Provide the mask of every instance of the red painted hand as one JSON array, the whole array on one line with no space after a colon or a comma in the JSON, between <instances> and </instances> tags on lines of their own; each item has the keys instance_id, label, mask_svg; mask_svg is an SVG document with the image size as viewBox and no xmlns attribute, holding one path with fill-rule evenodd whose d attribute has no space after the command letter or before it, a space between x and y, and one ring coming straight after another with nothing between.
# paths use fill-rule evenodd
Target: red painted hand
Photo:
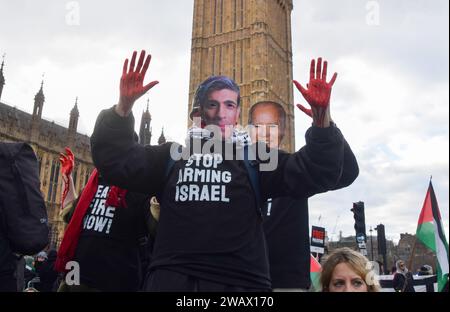
<instances>
[{"instance_id":1,"label":"red painted hand","mask_svg":"<svg viewBox=\"0 0 450 312\"><path fill-rule=\"evenodd\" d=\"M322 69L322 58L318 58L317 68L314 58L311 62L310 73L310 79L306 89L298 82L294 80L293 82L297 88L311 107L311 113L314 125L321 127L325 127L329 126L329 107L332 87L337 77L337 73L334 74L330 82L326 82L328 62L325 61ZM303 111L309 115L305 110L299 107Z\"/></svg>"},{"instance_id":2,"label":"red painted hand","mask_svg":"<svg viewBox=\"0 0 450 312\"><path fill-rule=\"evenodd\" d=\"M147 55L145 59L146 52L142 50L136 68L135 65L137 53L138 52L134 51L131 60L130 66L128 68L128 59L125 60L123 67L123 71L120 83L120 97L118 106L116 110L120 115L126 116L131 112L134 102L157 84L160 82L156 81L153 81L144 86L144 81L151 59L151 55ZM144 57L146 62L144 64Z\"/></svg>"},{"instance_id":3,"label":"red painted hand","mask_svg":"<svg viewBox=\"0 0 450 312\"><path fill-rule=\"evenodd\" d=\"M66 153L66 156L64 153L60 153L60 158L59 158L61 165L61 173L64 175L69 176L72 172L74 165L74 156L70 148L66 147L65 149Z\"/></svg>"},{"instance_id":4,"label":"red painted hand","mask_svg":"<svg viewBox=\"0 0 450 312\"><path fill-rule=\"evenodd\" d=\"M308 116L311 117L312 117L312 110L307 108L300 104L295 105Z\"/></svg>"}]
</instances>

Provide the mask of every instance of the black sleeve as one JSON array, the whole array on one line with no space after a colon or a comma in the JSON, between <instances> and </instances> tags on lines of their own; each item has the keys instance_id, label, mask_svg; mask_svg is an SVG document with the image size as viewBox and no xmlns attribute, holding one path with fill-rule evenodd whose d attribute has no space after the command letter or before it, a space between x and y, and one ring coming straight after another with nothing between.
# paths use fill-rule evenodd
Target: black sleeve
<instances>
[{"instance_id":1,"label":"black sleeve","mask_svg":"<svg viewBox=\"0 0 450 312\"><path fill-rule=\"evenodd\" d=\"M334 190L346 187L350 185L355 181L359 174L359 167L356 158L347 141L344 138L344 149L343 170L342 175L337 185L333 190Z\"/></svg>"},{"instance_id":2,"label":"black sleeve","mask_svg":"<svg viewBox=\"0 0 450 312\"><path fill-rule=\"evenodd\" d=\"M127 117L121 117L112 109L104 110L98 116L93 134L91 138L91 148L93 161L96 167L105 179L112 184L128 190L148 194L154 194L160 191L166 166L170 156L170 143L159 146L143 146L134 141L134 118L132 114Z\"/></svg>"},{"instance_id":3,"label":"black sleeve","mask_svg":"<svg viewBox=\"0 0 450 312\"><path fill-rule=\"evenodd\" d=\"M315 194L324 192L338 188L340 184L351 183L358 173L356 159L350 158L346 161L350 164L345 175L343 175L345 159L345 140L339 129L334 126L326 128L310 127L305 135L306 145L295 153L289 154L282 151L278 151L278 165L274 171L260 171L260 180L263 199L284 196L290 196L296 198L309 197ZM354 156L349 148L350 154Z\"/></svg>"}]
</instances>

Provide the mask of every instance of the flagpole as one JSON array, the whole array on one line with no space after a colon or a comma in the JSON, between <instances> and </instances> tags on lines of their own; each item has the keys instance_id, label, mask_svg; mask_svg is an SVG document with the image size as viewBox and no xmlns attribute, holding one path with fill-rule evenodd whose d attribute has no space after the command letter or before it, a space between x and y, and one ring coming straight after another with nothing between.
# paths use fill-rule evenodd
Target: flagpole
<instances>
[{"instance_id":1,"label":"flagpole","mask_svg":"<svg viewBox=\"0 0 450 312\"><path fill-rule=\"evenodd\" d=\"M411 272L412 269L412 266L414 262L414 258L415 252L417 241L417 234L415 234L414 237L415 237L412 251L409 258L408 263L408 268ZM432 180L432 175L430 175L430 184Z\"/></svg>"},{"instance_id":2,"label":"flagpole","mask_svg":"<svg viewBox=\"0 0 450 312\"><path fill-rule=\"evenodd\" d=\"M417 234L413 236L415 237L415 238L413 247L412 252L409 259L408 264L408 269L411 270L412 270L412 266L414 262L415 248L416 250L417 240ZM430 184L432 180L432 175L430 175Z\"/></svg>"},{"instance_id":3,"label":"flagpole","mask_svg":"<svg viewBox=\"0 0 450 312\"><path fill-rule=\"evenodd\" d=\"M416 250L417 240L417 235L418 234L414 235L415 239L414 242L413 249L408 262L408 266L409 270L412 270L412 266L414 262L415 248ZM430 175L430 184L432 181L432 175Z\"/></svg>"},{"instance_id":4,"label":"flagpole","mask_svg":"<svg viewBox=\"0 0 450 312\"><path fill-rule=\"evenodd\" d=\"M409 259L408 264L409 271L410 270L412 270L412 264L413 266L415 252L417 241L417 234L413 236L415 237L415 238L413 247L412 252ZM430 175L430 184L432 180L432 175Z\"/></svg>"}]
</instances>

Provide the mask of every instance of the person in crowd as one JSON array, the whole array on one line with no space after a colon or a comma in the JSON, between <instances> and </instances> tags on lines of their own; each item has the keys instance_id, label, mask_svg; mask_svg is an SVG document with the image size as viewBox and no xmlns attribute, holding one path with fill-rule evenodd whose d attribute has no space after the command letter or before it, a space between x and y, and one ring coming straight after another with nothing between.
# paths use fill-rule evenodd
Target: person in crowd
<instances>
[{"instance_id":1,"label":"person in crowd","mask_svg":"<svg viewBox=\"0 0 450 312\"><path fill-rule=\"evenodd\" d=\"M426 264L422 266L421 266L419 270L417 275L419 276L432 275L433 275L433 270L431 266Z\"/></svg>"},{"instance_id":2,"label":"person in crowd","mask_svg":"<svg viewBox=\"0 0 450 312\"><path fill-rule=\"evenodd\" d=\"M380 289L379 284L372 269L372 265L367 258L360 253L346 247L335 250L324 258L320 280L323 292L378 292Z\"/></svg>"},{"instance_id":3,"label":"person in crowd","mask_svg":"<svg viewBox=\"0 0 450 312\"><path fill-rule=\"evenodd\" d=\"M24 286L21 291L25 288L28 287L28 283L32 280L37 276L36 271L34 266L35 262L35 260L33 256L27 256L29 255L25 256L24 257L25 262L24 275Z\"/></svg>"},{"instance_id":4,"label":"person in crowd","mask_svg":"<svg viewBox=\"0 0 450 312\"><path fill-rule=\"evenodd\" d=\"M296 83L300 91L311 106L313 113L313 125L306 133L306 145L294 154L268 149L264 144L252 144L249 135L240 131L236 128L240 115L240 89L233 80L224 76L211 76L199 85L195 94L193 107L198 109L201 121L194 121L194 127L189 130L185 149L174 143L157 146L141 146L133 141L134 118L131 112L135 101L159 82L154 80L144 86L144 81L151 57L142 51L136 66L137 51L133 53L131 61L125 59L120 86L120 95L118 104L100 113L91 140L91 147L94 164L108 181L123 188L148 194L157 194L161 209L153 255L146 287L147 291L271 291L271 283L259 203L271 198L286 196L302 198L334 189L343 175L345 139L339 129L332 123L329 106L332 87L337 75L327 82L327 61L322 67L322 59L312 61L308 89ZM254 156L251 162L245 160L249 150Z\"/></svg>"},{"instance_id":5,"label":"person in crowd","mask_svg":"<svg viewBox=\"0 0 450 312\"><path fill-rule=\"evenodd\" d=\"M37 256L36 267L36 272L39 277L40 282L35 285L36 289L41 292L51 292L56 291L55 285L56 279L57 281L58 274L54 268L54 266L57 256L57 250L52 249L48 251L48 253L44 252L40 252Z\"/></svg>"},{"instance_id":6,"label":"person in crowd","mask_svg":"<svg viewBox=\"0 0 450 312\"><path fill-rule=\"evenodd\" d=\"M47 213L43 196L39 188L38 161L32 147L26 143L14 143L0 142L0 292L13 292L22 291L25 286L24 256L34 254L44 248L48 243Z\"/></svg>"},{"instance_id":7,"label":"person in crowd","mask_svg":"<svg viewBox=\"0 0 450 312\"><path fill-rule=\"evenodd\" d=\"M394 274L393 283L393 288L394 288L396 292L415 292L413 276L406 266L404 261L399 259L396 263L396 273Z\"/></svg>"},{"instance_id":8,"label":"person in crowd","mask_svg":"<svg viewBox=\"0 0 450 312\"><path fill-rule=\"evenodd\" d=\"M286 196L268 200L263 207L264 224L264 231L267 243L269 258L270 274L274 291L307 291L310 287L310 255L308 198L295 198ZM286 112L281 104L271 101L262 101L253 105L250 110L248 123L251 127L251 137L253 142L260 141L266 142L271 148L279 149L285 136L286 130ZM344 169L341 179L335 189L350 185L356 178L359 171L356 159L348 144L346 142L344 154ZM311 112L306 110L309 117Z\"/></svg>"},{"instance_id":9,"label":"person in crowd","mask_svg":"<svg viewBox=\"0 0 450 312\"><path fill-rule=\"evenodd\" d=\"M62 218L69 223L62 242L56 265L58 271L65 272L65 266L70 261L75 261L79 264L80 272L80 285L64 282L60 286L59 291L70 292L84 291L88 292L103 291L140 291L146 268L142 267L142 245L149 235L154 235L155 222L150 215L149 196L144 194L134 193L110 184L95 168L88 182L81 194L72 204L72 209L65 208ZM60 159L62 171L68 180L72 180L72 171L74 164L74 158L70 150L66 148L66 154L62 154ZM74 183L68 183L69 188Z\"/></svg>"}]
</instances>

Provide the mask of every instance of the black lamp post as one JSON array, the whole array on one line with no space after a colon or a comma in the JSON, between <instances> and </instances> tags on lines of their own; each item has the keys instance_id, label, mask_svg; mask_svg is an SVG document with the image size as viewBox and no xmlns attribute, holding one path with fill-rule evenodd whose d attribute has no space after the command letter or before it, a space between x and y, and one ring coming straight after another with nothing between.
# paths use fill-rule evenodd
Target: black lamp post
<instances>
[{"instance_id":1,"label":"black lamp post","mask_svg":"<svg viewBox=\"0 0 450 312\"><path fill-rule=\"evenodd\" d=\"M373 252L373 239L372 232L373 230L371 225L369 232L370 232L371 248L371 258L372 262L374 260L373 257L374 259L373 255L374 257Z\"/></svg>"}]
</instances>

